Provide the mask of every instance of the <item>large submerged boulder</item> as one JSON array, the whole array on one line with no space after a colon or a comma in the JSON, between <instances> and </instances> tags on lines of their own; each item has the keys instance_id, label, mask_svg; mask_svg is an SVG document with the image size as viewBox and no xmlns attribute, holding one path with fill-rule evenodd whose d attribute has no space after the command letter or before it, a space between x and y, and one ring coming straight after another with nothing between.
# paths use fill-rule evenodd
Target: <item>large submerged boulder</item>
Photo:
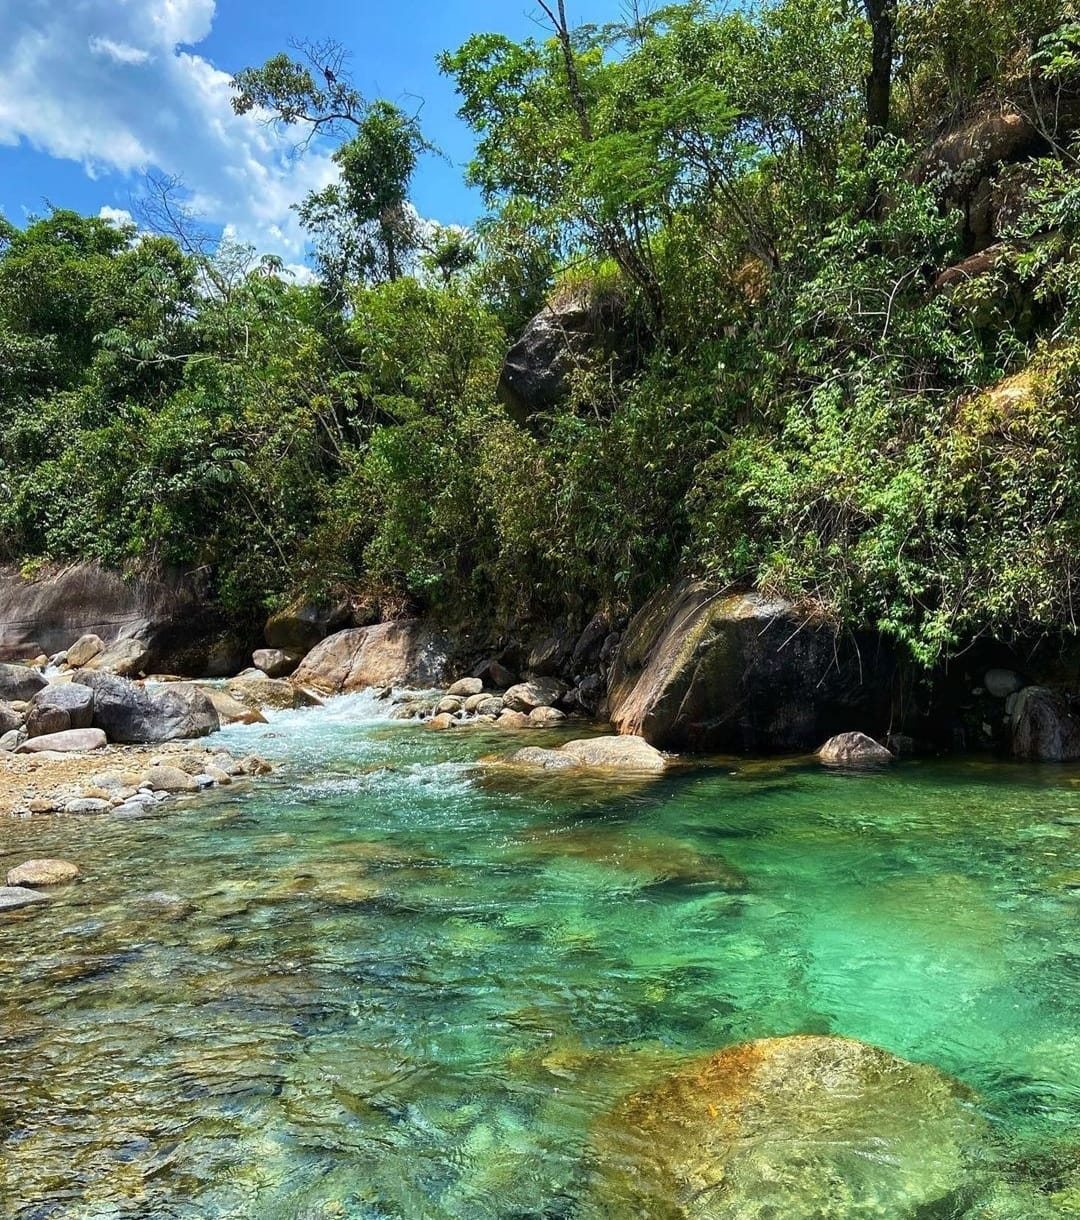
<instances>
[{"instance_id":1,"label":"large submerged boulder","mask_svg":"<svg viewBox=\"0 0 1080 1220\"><path fill-rule=\"evenodd\" d=\"M201 737L218 730L221 726L218 715L204 691L193 685L150 691L127 680L113 675L91 671L80 671L73 681L89 687L94 691L94 726L104 731L111 741L123 743L150 743Z\"/></svg>"},{"instance_id":2,"label":"large submerged boulder","mask_svg":"<svg viewBox=\"0 0 1080 1220\"><path fill-rule=\"evenodd\" d=\"M295 686L331 695L377 687L408 686L428 689L445 682L449 646L441 636L419 621L384 622L384 623L337 632L316 645L305 657L290 679Z\"/></svg>"},{"instance_id":3,"label":"large submerged boulder","mask_svg":"<svg viewBox=\"0 0 1080 1220\"><path fill-rule=\"evenodd\" d=\"M979 1154L985 1154L985 1125L962 1087L928 1066L908 1062L878 1048L840 1037L792 1036L734 1046L682 1069L655 1087L628 1097L599 1122L590 1141L584 1218L612 1220L648 1217L652 1220L811 1220L887 1217L891 1220L925 1220L964 1215L983 1185Z\"/></svg>"},{"instance_id":4,"label":"large submerged boulder","mask_svg":"<svg viewBox=\"0 0 1080 1220\"><path fill-rule=\"evenodd\" d=\"M656 594L632 620L622 640L607 688L609 717L620 733L640 735L656 747L745 751L810 749L856 722L875 728L887 724L894 662L877 641L855 642L839 635L830 625L804 616L791 602L754 593L725 594L700 581L684 580Z\"/></svg>"}]
</instances>

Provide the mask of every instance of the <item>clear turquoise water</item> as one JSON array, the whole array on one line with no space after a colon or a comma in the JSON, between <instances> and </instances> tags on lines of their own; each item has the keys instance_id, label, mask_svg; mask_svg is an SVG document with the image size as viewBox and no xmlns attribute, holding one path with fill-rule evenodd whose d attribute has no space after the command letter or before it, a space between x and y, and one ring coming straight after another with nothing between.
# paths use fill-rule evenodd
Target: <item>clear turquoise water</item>
<instances>
[{"instance_id":1,"label":"clear turquoise water","mask_svg":"<svg viewBox=\"0 0 1080 1220\"><path fill-rule=\"evenodd\" d=\"M377 720L373 702L357 697L221 735L223 743L283 761L273 778L168 808L154 821L60 818L0 822L0 869L32 856L59 855L79 863L84 877L45 905L0 921L0 1215L16 1217L317 1217L545 1220L574 1216L577 1165L592 1122L618 1098L688 1058L750 1037L830 1031L866 1040L955 1075L979 1092L1003 1175L1031 1186L1057 1216L1080 1212L1080 770L1019 768L981 762L909 763L887 774L845 775L806 765L721 761L643 782L525 776L473 765L477 756L508 749L505 735L433 732Z\"/></svg>"}]
</instances>

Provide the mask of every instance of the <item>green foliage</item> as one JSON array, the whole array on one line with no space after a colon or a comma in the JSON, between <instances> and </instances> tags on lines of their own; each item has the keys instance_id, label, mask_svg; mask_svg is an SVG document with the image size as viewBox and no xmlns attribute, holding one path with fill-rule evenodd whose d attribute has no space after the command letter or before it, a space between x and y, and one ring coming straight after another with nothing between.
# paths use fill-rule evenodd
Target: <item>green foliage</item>
<instances>
[{"instance_id":1,"label":"green foliage","mask_svg":"<svg viewBox=\"0 0 1080 1220\"><path fill-rule=\"evenodd\" d=\"M93 555L118 566L208 570L223 603L247 615L290 595L346 589L386 604L548 617L635 605L681 569L812 601L842 624L886 631L927 667L980 636L1074 630L1080 446L1074 403L1080 388L1080 192L1068 124L1075 124L1077 17L1065 0L900 0L889 134L866 128L872 37L862 2L761 0L732 9L687 2L602 27L564 28L521 42L482 33L441 58L477 140L469 175L491 208L474 230L419 231L408 188L426 144L414 121L388 102L368 103L346 78L340 47L308 44L235 77L235 110L264 112L302 139L332 140L339 179L298 206L314 239L319 285L290 286L279 264L236 246L191 256L173 242L57 211L20 229L0 221L0 558L19 563ZM1042 156L1014 166L967 197L923 179L925 142L986 105L1054 119ZM517 425L498 403L496 390L506 350L545 303L573 304L584 327L562 399ZM1000 247L975 273L938 278L971 254L974 210L1003 196Z\"/></svg>"}]
</instances>

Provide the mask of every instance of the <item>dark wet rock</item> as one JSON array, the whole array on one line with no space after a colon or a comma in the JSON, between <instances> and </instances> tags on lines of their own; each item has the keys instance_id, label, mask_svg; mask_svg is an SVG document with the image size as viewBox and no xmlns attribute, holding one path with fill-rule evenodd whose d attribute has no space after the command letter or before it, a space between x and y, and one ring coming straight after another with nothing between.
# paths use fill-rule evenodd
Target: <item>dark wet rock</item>
<instances>
[{"instance_id":1,"label":"dark wet rock","mask_svg":"<svg viewBox=\"0 0 1080 1220\"><path fill-rule=\"evenodd\" d=\"M845 732L832 737L818 750L818 756L823 763L852 766L878 765L894 761L894 756L887 748L861 732Z\"/></svg>"},{"instance_id":2,"label":"dark wet rock","mask_svg":"<svg viewBox=\"0 0 1080 1220\"><path fill-rule=\"evenodd\" d=\"M539 677L552 677L559 674L570 660L574 648L575 638L568 630L547 637L532 648L527 659L526 667L529 674Z\"/></svg>"},{"instance_id":3,"label":"dark wet rock","mask_svg":"<svg viewBox=\"0 0 1080 1220\"><path fill-rule=\"evenodd\" d=\"M38 670L26 665L12 664L0 664L0 699L7 702L31 700L36 693L48 684L46 679Z\"/></svg>"},{"instance_id":4,"label":"dark wet rock","mask_svg":"<svg viewBox=\"0 0 1080 1220\"><path fill-rule=\"evenodd\" d=\"M1064 762L1080 759L1080 716L1071 710L1066 699L1059 693L1043 687L1029 686L1017 693L1010 720L1011 748L1014 758L1027 761Z\"/></svg>"},{"instance_id":5,"label":"dark wet rock","mask_svg":"<svg viewBox=\"0 0 1080 1220\"><path fill-rule=\"evenodd\" d=\"M7 872L6 881L8 886L37 888L68 883L79 877L79 868L71 862L54 858L38 858L25 861Z\"/></svg>"},{"instance_id":6,"label":"dark wet rock","mask_svg":"<svg viewBox=\"0 0 1080 1220\"><path fill-rule=\"evenodd\" d=\"M985 673L983 679L983 685L987 693L994 698L1001 699L1006 699L1011 695L1020 691L1024 687L1024 682L1021 676L1013 670L1001 668L992 668Z\"/></svg>"},{"instance_id":7,"label":"dark wet rock","mask_svg":"<svg viewBox=\"0 0 1080 1220\"><path fill-rule=\"evenodd\" d=\"M205 692L193 686L178 684L153 693L123 678L84 670L75 675L74 681L90 687L94 693L94 725L104 731L112 741L127 743L149 743L201 737L220 729L220 720Z\"/></svg>"},{"instance_id":8,"label":"dark wet rock","mask_svg":"<svg viewBox=\"0 0 1080 1220\"><path fill-rule=\"evenodd\" d=\"M473 672L473 676L481 679L485 685L497 690L504 690L512 686L516 681L516 674L498 659L490 658L479 664Z\"/></svg>"},{"instance_id":9,"label":"dark wet rock","mask_svg":"<svg viewBox=\"0 0 1080 1220\"><path fill-rule=\"evenodd\" d=\"M812 1220L880 1216L895 1220L926 1220L964 1214L982 1185L980 1150L987 1140L984 1125L962 1087L928 1066L906 1062L877 1047L838 1037L794 1036L736 1045L681 1069L656 1086L629 1096L596 1125L588 1148L589 1179L582 1220L624 1220L646 1216L653 1220Z\"/></svg>"},{"instance_id":10,"label":"dark wet rock","mask_svg":"<svg viewBox=\"0 0 1080 1220\"><path fill-rule=\"evenodd\" d=\"M97 727L86 729L73 729L32 738L21 743L16 749L17 753L37 753L49 751L64 753L83 753L103 748L107 744L106 733Z\"/></svg>"},{"instance_id":11,"label":"dark wet rock","mask_svg":"<svg viewBox=\"0 0 1080 1220\"><path fill-rule=\"evenodd\" d=\"M498 396L513 419L522 424L558 403L565 392L567 376L593 345L595 338L595 323L586 300L571 294L564 300L548 305L528 323L520 339L512 346L505 359L498 385Z\"/></svg>"},{"instance_id":12,"label":"dark wet rock","mask_svg":"<svg viewBox=\"0 0 1080 1220\"><path fill-rule=\"evenodd\" d=\"M25 718L9 703L0 701L0 736L21 729Z\"/></svg>"},{"instance_id":13,"label":"dark wet rock","mask_svg":"<svg viewBox=\"0 0 1080 1220\"><path fill-rule=\"evenodd\" d=\"M40 902L47 901L47 897L33 889L20 886L0 886L0 912L16 910Z\"/></svg>"},{"instance_id":14,"label":"dark wet rock","mask_svg":"<svg viewBox=\"0 0 1080 1220\"><path fill-rule=\"evenodd\" d=\"M894 660L881 642L842 639L830 625L810 619L789 602L755 593L728 595L700 581L683 580L654 596L635 617L625 633L609 679L609 717L620 732L638 734L660 747L757 752L786 749L810 749L854 722L888 724Z\"/></svg>"}]
</instances>

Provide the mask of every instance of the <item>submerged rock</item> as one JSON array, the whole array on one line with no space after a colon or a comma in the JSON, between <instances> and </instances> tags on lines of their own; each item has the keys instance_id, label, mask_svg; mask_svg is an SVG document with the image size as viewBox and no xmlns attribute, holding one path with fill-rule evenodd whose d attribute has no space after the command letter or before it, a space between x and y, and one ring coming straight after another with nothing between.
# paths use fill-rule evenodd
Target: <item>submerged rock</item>
<instances>
[{"instance_id":1,"label":"submerged rock","mask_svg":"<svg viewBox=\"0 0 1080 1220\"><path fill-rule=\"evenodd\" d=\"M68 883L78 877L80 870L75 864L61 859L41 858L29 860L9 870L6 876L7 885L13 887L42 887Z\"/></svg>"},{"instance_id":2,"label":"submerged rock","mask_svg":"<svg viewBox=\"0 0 1080 1220\"><path fill-rule=\"evenodd\" d=\"M18 909L39 902L47 901L46 895L37 892L36 890L20 886L0 886L0 912Z\"/></svg>"},{"instance_id":3,"label":"submerged rock","mask_svg":"<svg viewBox=\"0 0 1080 1220\"><path fill-rule=\"evenodd\" d=\"M642 738L630 735L589 738L571 741L561 746L560 751L570 756L581 766L585 767L640 771L662 771L669 765L663 754Z\"/></svg>"},{"instance_id":4,"label":"submerged rock","mask_svg":"<svg viewBox=\"0 0 1080 1220\"><path fill-rule=\"evenodd\" d=\"M793 1036L737 1045L683 1068L657 1086L628 1097L597 1125L591 1138L584 1218L614 1220L648 1217L652 1220L839 1220L921 1220L962 1215L982 1183L977 1158L985 1127L960 1086L928 1066L910 1063L874 1046L839 1037Z\"/></svg>"},{"instance_id":5,"label":"submerged rock","mask_svg":"<svg viewBox=\"0 0 1080 1220\"><path fill-rule=\"evenodd\" d=\"M819 750L817 755L821 761L828 764L853 766L866 765L876 765L894 762L894 756L887 748L865 734L856 731L839 734L829 739Z\"/></svg>"}]
</instances>

